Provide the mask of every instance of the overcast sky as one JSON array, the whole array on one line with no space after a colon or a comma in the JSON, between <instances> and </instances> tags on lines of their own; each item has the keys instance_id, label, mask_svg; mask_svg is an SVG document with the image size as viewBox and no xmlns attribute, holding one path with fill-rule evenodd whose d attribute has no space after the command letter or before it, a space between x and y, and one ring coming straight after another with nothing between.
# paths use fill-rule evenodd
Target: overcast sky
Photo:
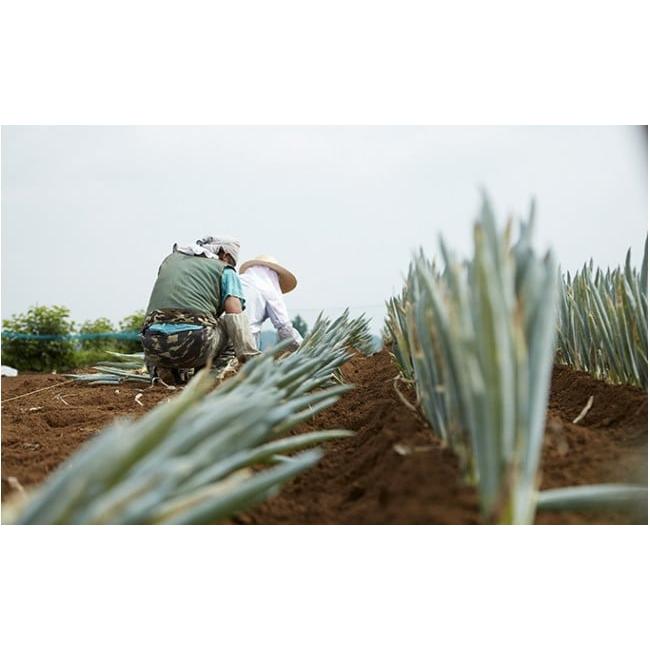
<instances>
[{"instance_id":1,"label":"overcast sky","mask_svg":"<svg viewBox=\"0 0 650 650\"><path fill-rule=\"evenodd\" d=\"M479 208L479 187L486 187L501 218L526 213L532 195L538 202L537 242L541 248L553 246L564 268L575 269L590 257L603 266L621 263L629 245L639 264L647 226L647 141L638 127L2 127L2 318L35 305L65 304L76 321L106 316L115 321L145 306L160 262L175 242L187 243L209 234L233 234L242 240L242 261L258 254L272 254L298 275L298 288L286 297L290 312L302 314L310 324L321 307L335 316L346 305L374 316L376 330L381 326L384 300L399 288L412 251L421 245L430 253L435 252L437 234L442 232L452 247L469 253L471 223Z\"/></svg>"}]
</instances>

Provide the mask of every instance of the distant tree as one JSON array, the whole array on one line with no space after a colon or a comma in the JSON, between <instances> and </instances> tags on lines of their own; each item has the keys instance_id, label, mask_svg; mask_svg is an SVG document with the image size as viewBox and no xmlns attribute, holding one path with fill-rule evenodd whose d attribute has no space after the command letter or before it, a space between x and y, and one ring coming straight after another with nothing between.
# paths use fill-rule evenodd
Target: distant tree
<instances>
[{"instance_id":1,"label":"distant tree","mask_svg":"<svg viewBox=\"0 0 650 650\"><path fill-rule=\"evenodd\" d=\"M3 336L2 353L2 363L21 370L44 371L68 369L75 365L75 346L73 340L27 340ZM74 323L69 320L69 308L55 305L50 307L44 306L31 306L25 314L13 315L11 319L3 320L3 334L14 333L18 335L50 335L67 336L74 332Z\"/></svg>"},{"instance_id":2,"label":"distant tree","mask_svg":"<svg viewBox=\"0 0 650 650\"><path fill-rule=\"evenodd\" d=\"M300 315L296 315L296 317L292 320L292 324L295 329L301 334L304 338L308 332L309 328L306 322Z\"/></svg>"},{"instance_id":3,"label":"distant tree","mask_svg":"<svg viewBox=\"0 0 650 650\"><path fill-rule=\"evenodd\" d=\"M144 323L145 315L144 310L139 310L122 319L119 324L119 331L139 334ZM142 345L140 339L135 339L133 340L120 340L116 348L119 351L127 353L138 353L143 351Z\"/></svg>"},{"instance_id":4,"label":"distant tree","mask_svg":"<svg viewBox=\"0 0 650 650\"><path fill-rule=\"evenodd\" d=\"M109 333L114 331L112 322L107 318L102 317L97 319L85 321L79 328L79 334L91 334ZM114 348L115 342L107 338L93 339L81 340L79 346L81 350L88 351L92 350L97 351Z\"/></svg>"}]
</instances>

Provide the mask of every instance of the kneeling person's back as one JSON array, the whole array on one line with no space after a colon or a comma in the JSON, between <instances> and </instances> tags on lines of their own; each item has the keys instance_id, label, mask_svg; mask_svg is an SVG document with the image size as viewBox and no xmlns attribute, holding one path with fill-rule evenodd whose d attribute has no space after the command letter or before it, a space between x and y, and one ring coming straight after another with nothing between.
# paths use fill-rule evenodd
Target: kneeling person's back
<instances>
[{"instance_id":1,"label":"kneeling person's back","mask_svg":"<svg viewBox=\"0 0 650 650\"><path fill-rule=\"evenodd\" d=\"M177 251L172 253L163 261L146 310L148 315L156 311L182 310L204 315L210 315L217 319L223 311L221 292L221 285L224 272L237 276L235 271L220 260L199 256L190 256Z\"/></svg>"},{"instance_id":2,"label":"kneeling person's back","mask_svg":"<svg viewBox=\"0 0 650 650\"><path fill-rule=\"evenodd\" d=\"M148 304L142 338L146 363L153 378L159 377L165 381L181 382L185 375L210 363L230 344L241 362L259 353L250 334L247 317L243 312L245 301L239 277L234 269L238 245L227 250L221 245L225 240L207 238L187 247L174 247L174 251L163 260Z\"/></svg>"}]
</instances>

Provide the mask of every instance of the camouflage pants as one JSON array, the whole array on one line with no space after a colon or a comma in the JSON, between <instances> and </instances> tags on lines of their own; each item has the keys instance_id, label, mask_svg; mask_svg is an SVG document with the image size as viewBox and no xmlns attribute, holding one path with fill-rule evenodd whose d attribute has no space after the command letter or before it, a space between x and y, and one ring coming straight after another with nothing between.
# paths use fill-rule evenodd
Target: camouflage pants
<instances>
[{"instance_id":1,"label":"camouflage pants","mask_svg":"<svg viewBox=\"0 0 650 650\"><path fill-rule=\"evenodd\" d=\"M153 312L147 316L141 338L145 356L145 363L152 378L159 377L167 383L182 383L196 370L211 362L225 348L227 340L223 326L214 317L181 310L163 310ZM187 323L201 326L201 329L182 331L171 334L150 331L148 327L155 323Z\"/></svg>"},{"instance_id":2,"label":"camouflage pants","mask_svg":"<svg viewBox=\"0 0 650 650\"><path fill-rule=\"evenodd\" d=\"M259 354L251 338L248 322L243 314L228 314L218 319L211 316L179 310L155 311L148 315L145 321L142 337L146 365L152 378L159 377L167 383L181 383L187 380L193 371L211 363L218 366L220 361L226 361L236 354L243 360ZM162 322L171 323L187 323L201 325L201 329L183 331L172 334L153 332L148 329L149 325Z\"/></svg>"},{"instance_id":3,"label":"camouflage pants","mask_svg":"<svg viewBox=\"0 0 650 650\"><path fill-rule=\"evenodd\" d=\"M186 369L203 367L219 353L225 342L225 336L221 327L205 326L198 330L191 330L170 334L146 331L142 337L142 341L145 354L145 361L148 366L154 366Z\"/></svg>"}]
</instances>

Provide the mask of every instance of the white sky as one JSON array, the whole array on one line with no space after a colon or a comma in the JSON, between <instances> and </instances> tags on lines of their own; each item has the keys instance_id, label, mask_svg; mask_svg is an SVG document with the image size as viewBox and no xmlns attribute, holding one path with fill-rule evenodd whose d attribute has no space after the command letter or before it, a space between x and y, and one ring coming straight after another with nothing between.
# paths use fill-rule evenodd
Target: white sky
<instances>
[{"instance_id":1,"label":"white sky","mask_svg":"<svg viewBox=\"0 0 650 650\"><path fill-rule=\"evenodd\" d=\"M458 250L469 253L471 224L479 205L479 187L486 187L501 218L526 213L532 195L538 202L537 240L540 246L553 246L564 268L575 269L591 256L601 266L621 263L629 245L638 264L647 228L647 139L636 127L2 127L2 318L37 304L68 305L76 322L105 315L115 321L146 305L159 264L174 242L190 242L209 234L235 234L242 242L242 261L260 253L274 255L298 275L299 287L286 298L291 313L300 313L311 324L321 307L334 316L346 306L373 316L375 329L380 329L384 300L399 288L412 251L421 245L433 254L439 232Z\"/></svg>"}]
</instances>

